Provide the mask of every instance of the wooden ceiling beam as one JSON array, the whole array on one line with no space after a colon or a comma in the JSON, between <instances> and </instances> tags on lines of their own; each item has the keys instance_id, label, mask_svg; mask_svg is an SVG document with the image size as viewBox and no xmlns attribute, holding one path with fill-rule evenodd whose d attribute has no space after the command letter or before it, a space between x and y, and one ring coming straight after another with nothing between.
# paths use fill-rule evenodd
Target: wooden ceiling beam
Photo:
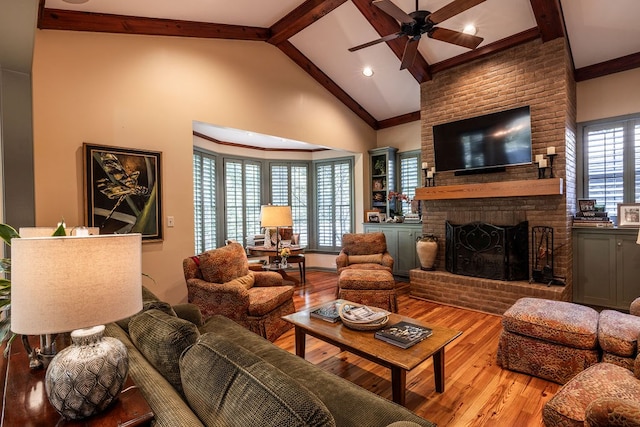
<instances>
[{"instance_id":1,"label":"wooden ceiling beam","mask_svg":"<svg viewBox=\"0 0 640 427\"><path fill-rule=\"evenodd\" d=\"M134 34L143 35L177 36L184 37L214 38L244 40L265 41L270 38L270 30L266 28L197 22L106 14L42 8L38 22L38 28L44 29Z\"/></svg>"},{"instance_id":2,"label":"wooden ceiling beam","mask_svg":"<svg viewBox=\"0 0 640 427\"><path fill-rule=\"evenodd\" d=\"M371 0L351 0L354 4L381 37L398 32L400 28L399 23L394 19L375 6L371 5ZM407 68L417 81L421 83L431 79L429 69L429 65L422 55L418 52L412 65ZM397 39L392 40L387 43L397 57L401 60L403 56L404 51L407 40L404 36Z\"/></svg>"},{"instance_id":3,"label":"wooden ceiling beam","mask_svg":"<svg viewBox=\"0 0 640 427\"><path fill-rule=\"evenodd\" d=\"M575 70L575 79L577 82L604 76L640 67L640 51L626 56L580 68Z\"/></svg>"},{"instance_id":4,"label":"wooden ceiling beam","mask_svg":"<svg viewBox=\"0 0 640 427\"><path fill-rule=\"evenodd\" d=\"M352 98L343 90L319 68L305 56L289 41L285 41L276 46L306 72L332 94L337 98L365 122L374 129L378 130L378 124L375 118L368 113L365 109Z\"/></svg>"},{"instance_id":5,"label":"wooden ceiling beam","mask_svg":"<svg viewBox=\"0 0 640 427\"><path fill-rule=\"evenodd\" d=\"M565 36L564 18L563 20L561 5L558 0L530 0L542 41L547 42Z\"/></svg>"},{"instance_id":6,"label":"wooden ceiling beam","mask_svg":"<svg viewBox=\"0 0 640 427\"><path fill-rule=\"evenodd\" d=\"M335 9L348 0L307 0L298 7L274 24L270 29L272 35L268 41L270 43L276 45L283 42L309 26Z\"/></svg>"},{"instance_id":7,"label":"wooden ceiling beam","mask_svg":"<svg viewBox=\"0 0 640 427\"><path fill-rule=\"evenodd\" d=\"M420 120L420 111L413 112L398 116L383 120L378 121L378 125L379 129L383 129L392 127Z\"/></svg>"}]
</instances>

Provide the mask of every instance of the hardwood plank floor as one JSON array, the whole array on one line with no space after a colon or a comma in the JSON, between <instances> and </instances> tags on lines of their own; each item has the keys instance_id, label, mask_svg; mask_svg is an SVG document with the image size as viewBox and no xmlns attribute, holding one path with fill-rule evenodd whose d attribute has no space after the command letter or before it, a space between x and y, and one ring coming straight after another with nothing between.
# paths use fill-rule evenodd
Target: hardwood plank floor
<instances>
[{"instance_id":1,"label":"hardwood plank floor","mask_svg":"<svg viewBox=\"0 0 640 427\"><path fill-rule=\"evenodd\" d=\"M406 407L419 415L442 426L542 426L541 416L543 406L559 389L560 385L527 375L505 370L496 365L496 354L501 326L501 316L438 304L410 297L406 289L398 295L399 313L431 323L463 331L462 335L445 348L445 371L446 387L444 393L435 392L432 360L427 361L407 374ZM391 401L390 371L364 359L348 353L340 353L338 348L311 337L307 337L306 359L328 371L347 379ZM329 272L307 271L307 283L296 289L294 301L297 311L335 299L337 275ZM289 330L274 343L290 352L295 353L293 330Z\"/></svg>"}]
</instances>

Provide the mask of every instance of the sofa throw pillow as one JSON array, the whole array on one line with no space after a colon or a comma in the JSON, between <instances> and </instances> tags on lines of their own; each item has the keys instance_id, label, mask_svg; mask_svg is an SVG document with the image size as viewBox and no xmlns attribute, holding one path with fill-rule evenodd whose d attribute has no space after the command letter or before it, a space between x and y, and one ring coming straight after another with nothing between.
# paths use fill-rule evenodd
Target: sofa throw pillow
<instances>
[{"instance_id":1,"label":"sofa throw pillow","mask_svg":"<svg viewBox=\"0 0 640 427\"><path fill-rule=\"evenodd\" d=\"M182 386L180 377L179 358L182 352L188 347L195 343L199 335L197 327L192 323L156 309L152 309L134 316L129 323L129 331L132 342L145 357L167 380L178 391L182 393Z\"/></svg>"},{"instance_id":2,"label":"sofa throw pillow","mask_svg":"<svg viewBox=\"0 0 640 427\"><path fill-rule=\"evenodd\" d=\"M249 270L249 274L234 279L226 283L229 285L238 286L240 286L248 290L248 289L252 288L255 282L255 277L253 272Z\"/></svg>"},{"instance_id":3,"label":"sofa throw pillow","mask_svg":"<svg viewBox=\"0 0 640 427\"><path fill-rule=\"evenodd\" d=\"M204 280L211 283L226 283L235 278L247 275L249 271L248 260L244 249L239 243L232 243L228 245L220 248L207 251L198 256L200 263L200 269Z\"/></svg>"},{"instance_id":4,"label":"sofa throw pillow","mask_svg":"<svg viewBox=\"0 0 640 427\"><path fill-rule=\"evenodd\" d=\"M275 425L285 426L336 426L333 417L324 404L306 388L280 370L244 348L214 333L207 333L202 335L196 344L183 353L180 364L184 394L190 406L206 426L221 425L231 427Z\"/></svg>"},{"instance_id":5,"label":"sofa throw pillow","mask_svg":"<svg viewBox=\"0 0 640 427\"><path fill-rule=\"evenodd\" d=\"M382 263L383 255L381 252L376 254L362 255L348 255L348 264L358 264L371 263L380 264Z\"/></svg>"},{"instance_id":6,"label":"sofa throw pillow","mask_svg":"<svg viewBox=\"0 0 640 427\"><path fill-rule=\"evenodd\" d=\"M143 286L142 289L142 293L143 307L141 311L142 312L153 309L157 309L166 313L172 316L177 316L171 305L165 302L159 300L157 296ZM128 332L129 323L133 315L124 319L122 319L116 322L121 328Z\"/></svg>"}]
</instances>

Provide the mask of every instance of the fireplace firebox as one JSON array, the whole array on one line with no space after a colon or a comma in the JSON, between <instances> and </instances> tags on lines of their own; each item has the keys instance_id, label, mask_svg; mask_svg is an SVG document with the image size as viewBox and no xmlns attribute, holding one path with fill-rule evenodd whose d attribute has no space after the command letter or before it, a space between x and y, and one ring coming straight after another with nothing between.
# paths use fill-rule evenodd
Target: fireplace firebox
<instances>
[{"instance_id":1,"label":"fireplace firebox","mask_svg":"<svg viewBox=\"0 0 640 427\"><path fill-rule=\"evenodd\" d=\"M455 274L499 280L528 280L529 273L528 264L528 222L525 221L513 226L499 226L481 222L476 222L460 225L456 225L446 221L446 230L445 265L447 271Z\"/></svg>"}]
</instances>

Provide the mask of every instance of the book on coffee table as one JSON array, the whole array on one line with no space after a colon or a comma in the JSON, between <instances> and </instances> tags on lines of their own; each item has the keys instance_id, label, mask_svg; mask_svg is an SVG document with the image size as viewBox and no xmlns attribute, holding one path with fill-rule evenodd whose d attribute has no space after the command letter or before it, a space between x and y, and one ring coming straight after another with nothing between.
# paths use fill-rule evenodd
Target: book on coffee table
<instances>
[{"instance_id":1,"label":"book on coffee table","mask_svg":"<svg viewBox=\"0 0 640 427\"><path fill-rule=\"evenodd\" d=\"M375 332L374 336L376 338L389 343L405 349L410 347L432 335L433 331L429 328L410 323L405 321L400 322L386 327Z\"/></svg>"},{"instance_id":2,"label":"book on coffee table","mask_svg":"<svg viewBox=\"0 0 640 427\"><path fill-rule=\"evenodd\" d=\"M324 320L329 322L334 323L340 320L339 310L338 312L339 307L342 303L342 301L332 301L332 302L322 306L310 312L310 316Z\"/></svg>"}]
</instances>

